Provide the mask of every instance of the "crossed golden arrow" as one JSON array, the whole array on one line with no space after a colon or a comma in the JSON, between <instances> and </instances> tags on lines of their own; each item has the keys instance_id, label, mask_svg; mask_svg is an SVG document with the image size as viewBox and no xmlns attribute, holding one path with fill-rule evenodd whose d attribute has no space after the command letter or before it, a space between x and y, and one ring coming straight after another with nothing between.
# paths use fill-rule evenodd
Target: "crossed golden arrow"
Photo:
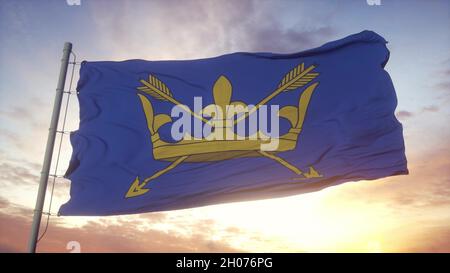
<instances>
[{"instance_id":1,"label":"crossed golden arrow","mask_svg":"<svg viewBox=\"0 0 450 273\"><path fill-rule=\"evenodd\" d=\"M234 125L245 119L282 92L292 91L304 86L309 83L320 74L310 72L316 67L314 64L304 69L304 63L301 63L286 74L278 85L276 89L247 112L235 120ZM178 106L195 117L201 120L207 124L211 124L211 122L203 117L194 112L188 107L175 99L167 86L161 81L153 75L149 75L149 80L139 80L144 85L137 88L150 95L156 99L164 101L168 101ZM151 176L140 182L138 177L135 179L125 197L134 197L146 193L149 189L143 188L147 183L169 171L189 157L187 156L181 156L174 161L167 167L157 172ZM263 156L276 161L280 163L298 175L303 174L301 170L272 153L261 151L257 151ZM316 83L305 91L302 95L301 102L303 99L306 103L302 103L298 106L304 109L300 109L306 112L307 103L311 95L317 84ZM144 111L149 112L153 112L149 102L144 100L139 94L144 107ZM309 173L304 173L305 177L318 177L320 176L311 166Z\"/></svg>"},{"instance_id":2,"label":"crossed golden arrow","mask_svg":"<svg viewBox=\"0 0 450 273\"><path fill-rule=\"evenodd\" d=\"M282 92L291 91L304 86L310 82L320 74L318 73L309 73L317 66L312 65L305 69L304 68L304 63L302 63L287 73L278 86L276 90L275 90L257 104L251 110L235 120L234 125L245 119L250 115L255 112L263 105L264 105ZM149 81L141 80L139 81L145 86L138 87L138 89L146 93L159 100L168 101L178 106L195 117L201 120L207 124L210 124L210 121L194 112L188 107L175 99L167 86L154 76L150 75L149 77Z\"/></svg>"}]
</instances>

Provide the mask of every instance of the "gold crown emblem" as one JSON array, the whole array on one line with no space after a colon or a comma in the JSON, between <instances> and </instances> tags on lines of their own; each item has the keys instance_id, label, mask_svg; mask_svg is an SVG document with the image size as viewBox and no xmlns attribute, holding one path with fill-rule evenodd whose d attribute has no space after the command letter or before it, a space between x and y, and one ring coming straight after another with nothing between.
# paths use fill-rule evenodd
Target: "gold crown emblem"
<instances>
[{"instance_id":1,"label":"gold crown emblem","mask_svg":"<svg viewBox=\"0 0 450 273\"><path fill-rule=\"evenodd\" d=\"M290 105L282 107L277 113L279 117L287 119L292 127L286 133L277 138L277 146L275 150L267 151L261 149L262 145L267 145L272 139L259 131L254 135L246 137L238 136L233 129L234 125L244 120L276 96L283 92L296 90L306 85L316 78L320 74L311 72L316 67L312 65L305 69L303 62L287 73L280 82L275 90L248 111L236 118L232 115L223 114L214 116L209 121L175 99L167 85L153 75L149 75L148 80L141 80L142 85L137 89L159 100L170 102L180 107L194 117L200 119L205 123L211 125L211 120L220 121L213 124L214 129L207 138L195 138L187 133L179 142L167 142L161 139L158 131L163 125L172 122L172 118L165 114L155 114L150 100L144 95L138 93L146 118L148 129L150 133L153 149L153 159L172 163L141 182L138 176L133 182L126 195L127 198L145 194L149 189L143 188L149 182L174 168L182 162L201 162L218 161L236 158L251 157L265 157L278 162L303 178L322 177L313 167L309 167L309 172L303 172L277 155L277 153L294 150L301 132L308 106L312 95L319 82L312 83L301 93L297 105ZM232 83L222 74L216 81L212 89L214 104L207 106L203 110L211 106L220 109L215 113L227 113L228 106L247 106L244 102L231 100L232 96Z\"/></svg>"}]
</instances>

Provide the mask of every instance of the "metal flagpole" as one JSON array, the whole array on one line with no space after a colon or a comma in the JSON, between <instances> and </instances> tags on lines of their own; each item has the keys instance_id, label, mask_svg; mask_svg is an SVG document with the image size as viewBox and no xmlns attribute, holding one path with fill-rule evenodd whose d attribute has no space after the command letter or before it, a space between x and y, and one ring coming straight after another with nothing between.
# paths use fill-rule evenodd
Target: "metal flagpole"
<instances>
[{"instance_id":1,"label":"metal flagpole","mask_svg":"<svg viewBox=\"0 0 450 273\"><path fill-rule=\"evenodd\" d=\"M70 55L72 49L72 45L69 41L64 44L63 55L61 62L60 72L58 81L51 120L44 158L39 185L32 226L29 240L28 251L33 254L36 250L36 248L43 209L47 187L53 152L56 135L60 113L62 99L64 92L66 75L67 73Z\"/></svg>"}]
</instances>

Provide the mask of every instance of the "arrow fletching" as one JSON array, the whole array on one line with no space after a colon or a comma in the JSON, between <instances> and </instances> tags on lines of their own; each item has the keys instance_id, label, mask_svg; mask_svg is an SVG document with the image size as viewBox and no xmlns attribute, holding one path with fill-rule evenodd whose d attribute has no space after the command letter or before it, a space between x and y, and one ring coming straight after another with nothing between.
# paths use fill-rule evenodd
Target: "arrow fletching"
<instances>
[{"instance_id":1,"label":"arrow fletching","mask_svg":"<svg viewBox=\"0 0 450 273\"><path fill-rule=\"evenodd\" d=\"M296 89L304 86L310 82L314 79L320 74L318 73L311 73L310 71L314 69L315 67L316 66L312 65L305 69L304 67L304 63L301 63L293 69L287 73L278 86L278 89L283 91L284 92Z\"/></svg>"},{"instance_id":2,"label":"arrow fletching","mask_svg":"<svg viewBox=\"0 0 450 273\"><path fill-rule=\"evenodd\" d=\"M149 75L149 77L148 81L142 80L141 81L144 85L137 88L137 89L146 93L150 95L156 99L164 101L169 101L173 96L169 89L164 83L154 76L153 75Z\"/></svg>"}]
</instances>

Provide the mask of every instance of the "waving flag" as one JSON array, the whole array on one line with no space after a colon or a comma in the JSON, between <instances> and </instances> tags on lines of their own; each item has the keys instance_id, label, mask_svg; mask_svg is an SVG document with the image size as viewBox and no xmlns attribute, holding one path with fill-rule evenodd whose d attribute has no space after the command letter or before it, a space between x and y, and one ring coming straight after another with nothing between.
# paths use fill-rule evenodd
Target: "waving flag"
<instances>
[{"instance_id":1,"label":"waving flag","mask_svg":"<svg viewBox=\"0 0 450 273\"><path fill-rule=\"evenodd\" d=\"M401 125L394 116L397 101L395 91L389 75L384 69L389 57L385 39L373 32L364 31L313 49L292 54L254 53L235 53L207 59L176 61L153 61L133 60L118 62L82 62L78 86L80 109L80 127L71 136L73 153L66 176L71 180L71 199L59 209L61 215L110 215L181 209L220 203L280 197L315 191L348 181L368 180L408 173Z\"/></svg>"}]
</instances>

